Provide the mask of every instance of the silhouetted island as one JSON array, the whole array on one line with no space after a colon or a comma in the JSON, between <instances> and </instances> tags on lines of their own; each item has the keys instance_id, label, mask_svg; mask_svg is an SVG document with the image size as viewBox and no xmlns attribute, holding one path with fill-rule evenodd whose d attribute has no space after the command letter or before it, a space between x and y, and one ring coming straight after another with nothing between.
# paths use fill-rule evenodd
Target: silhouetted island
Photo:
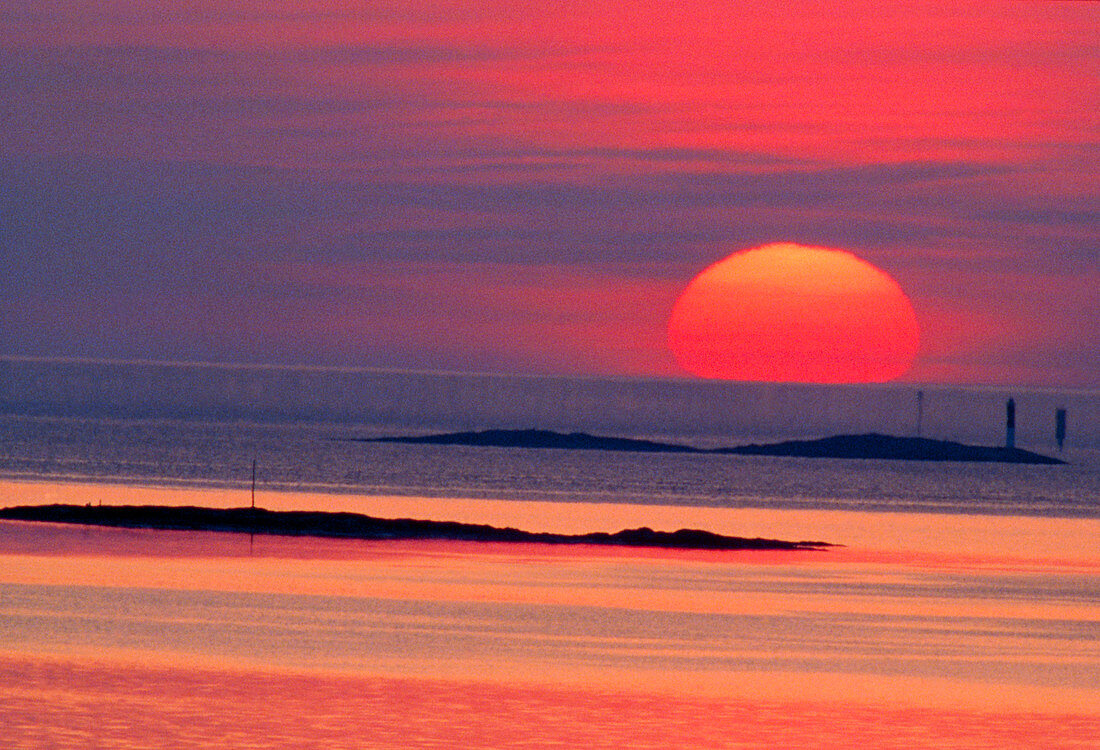
<instances>
[{"instance_id":1,"label":"silhouetted island","mask_svg":"<svg viewBox=\"0 0 1100 750\"><path fill-rule=\"evenodd\" d=\"M581 432L563 433L548 430L528 429L494 429L474 432L461 432L416 436L391 436L375 438L351 438L356 441L415 444L586 450L674 453L700 453L825 458L845 458L935 461L988 462L1022 464L1063 464L1061 460L1017 448L977 446L955 442L915 437L900 437L880 434L840 435L811 440L801 440L708 449L679 444L615 437L597 436Z\"/></svg>"},{"instance_id":2,"label":"silhouetted island","mask_svg":"<svg viewBox=\"0 0 1100 750\"><path fill-rule=\"evenodd\" d=\"M531 429L492 429L483 431L446 433L418 436L395 436L372 438L351 438L355 441L370 442L497 447L513 447L547 449L593 450L641 452L680 453L699 453L703 450L690 446L628 438L597 436L581 432L562 433L549 430Z\"/></svg>"},{"instance_id":3,"label":"silhouetted island","mask_svg":"<svg viewBox=\"0 0 1100 750\"><path fill-rule=\"evenodd\" d=\"M1022 464L1064 464L1061 460L1017 448L975 446L956 442L913 437L899 437L872 433L859 435L841 435L812 440L798 440L767 444L758 444L716 449L711 452L747 455L840 458L858 458L933 461L991 462Z\"/></svg>"},{"instance_id":4,"label":"silhouetted island","mask_svg":"<svg viewBox=\"0 0 1100 750\"><path fill-rule=\"evenodd\" d=\"M53 504L37 506L19 506L0 509L0 519L165 530L208 531L371 540L433 540L645 547L688 550L786 550L801 551L822 550L836 545L815 541L794 542L770 539L731 537L693 529L664 532L643 527L611 533L601 532L573 535L529 532L507 527L412 519L384 519L353 513L290 511L273 511L257 508L222 509L199 507L80 505Z\"/></svg>"}]
</instances>

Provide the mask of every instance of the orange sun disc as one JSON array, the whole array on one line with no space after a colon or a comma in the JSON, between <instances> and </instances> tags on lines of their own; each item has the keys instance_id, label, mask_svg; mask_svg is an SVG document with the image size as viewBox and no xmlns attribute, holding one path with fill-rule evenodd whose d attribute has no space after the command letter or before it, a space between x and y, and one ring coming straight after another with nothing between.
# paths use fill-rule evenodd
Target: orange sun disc
<instances>
[{"instance_id":1,"label":"orange sun disc","mask_svg":"<svg viewBox=\"0 0 1100 750\"><path fill-rule=\"evenodd\" d=\"M751 381L822 383L885 382L907 373L919 349L919 328L913 308L898 284L888 274L846 251L789 244L772 244L736 253L708 267L693 279L674 305L668 327L668 344L680 367L699 377Z\"/></svg>"}]
</instances>

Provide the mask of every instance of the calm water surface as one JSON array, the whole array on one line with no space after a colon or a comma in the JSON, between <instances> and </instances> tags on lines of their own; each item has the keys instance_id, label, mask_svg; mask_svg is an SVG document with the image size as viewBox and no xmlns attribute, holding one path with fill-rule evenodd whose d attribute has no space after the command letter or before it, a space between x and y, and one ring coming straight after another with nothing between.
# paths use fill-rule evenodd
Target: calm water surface
<instances>
[{"instance_id":1,"label":"calm water surface","mask_svg":"<svg viewBox=\"0 0 1100 750\"><path fill-rule=\"evenodd\" d=\"M1088 747L1100 729L1100 560L1085 554L1059 556L1054 533L1040 555L930 553L849 548L823 553L701 553L438 543L374 543L82 528L0 522L0 714L15 747L156 747L181 736L192 746L485 747L551 747L580 742L596 747L739 747L765 742L845 746ZM912 524L914 539L923 527L921 516L884 515L893 526ZM1036 539L1049 519L1032 519L1027 533Z\"/></svg>"},{"instance_id":2,"label":"calm water surface","mask_svg":"<svg viewBox=\"0 0 1100 750\"><path fill-rule=\"evenodd\" d=\"M385 435L398 428L313 423L275 424L57 418L0 416L0 476L203 486L248 486L253 458L258 462L258 478L262 488L367 495L393 495L727 507L754 507L1076 517L1100 518L1100 452L1069 451L1067 466L1045 466L627 453L354 443L346 438ZM705 444L739 444L750 439L711 437ZM664 435L647 437L698 443L698 439Z\"/></svg>"},{"instance_id":3,"label":"calm water surface","mask_svg":"<svg viewBox=\"0 0 1100 750\"><path fill-rule=\"evenodd\" d=\"M713 553L440 543L375 543L0 523L0 720L7 747L745 747L1093 747L1100 730L1100 527L1098 470L1087 454L1069 467L1008 467L382 446L333 440L380 428L4 417L0 421L0 503L77 502L245 505L252 456L260 462L260 504L273 509L305 508L440 518L558 531L695 526L724 533L833 541L847 546L815 553Z\"/></svg>"}]
</instances>

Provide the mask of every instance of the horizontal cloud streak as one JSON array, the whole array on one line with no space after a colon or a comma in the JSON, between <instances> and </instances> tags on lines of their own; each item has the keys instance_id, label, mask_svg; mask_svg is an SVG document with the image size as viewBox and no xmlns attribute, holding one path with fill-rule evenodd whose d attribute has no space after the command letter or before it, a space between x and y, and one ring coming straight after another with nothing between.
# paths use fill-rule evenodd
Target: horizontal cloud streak
<instances>
[{"instance_id":1,"label":"horizontal cloud streak","mask_svg":"<svg viewBox=\"0 0 1100 750\"><path fill-rule=\"evenodd\" d=\"M677 6L644 2L624 8L566 4L275 1L100 3L29 1L0 15L0 237L6 254L0 334L12 354L140 355L143 346L161 356L400 365L669 374L662 329L670 296L699 270L735 249L777 240L846 247L888 270L909 293L930 337L914 376L995 382L998 378L1100 385L1095 289L1100 287L1100 192L1095 169L1100 128L1100 16L1073 3L927 9L859 3L842 11L799 2L783 11L756 5L735 16L702 3ZM547 297L528 276L536 270L563 290ZM344 275L371 280L365 287L340 283ZM463 335L449 341L448 315ZM440 301L449 291L472 302ZM238 323L239 335L215 330Z\"/></svg>"}]
</instances>

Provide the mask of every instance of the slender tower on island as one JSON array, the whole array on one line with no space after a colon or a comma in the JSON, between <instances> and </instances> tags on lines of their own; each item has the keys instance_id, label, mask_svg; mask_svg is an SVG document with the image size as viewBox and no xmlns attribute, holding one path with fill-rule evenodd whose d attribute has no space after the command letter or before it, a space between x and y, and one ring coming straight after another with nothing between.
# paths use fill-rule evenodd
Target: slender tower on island
<instances>
[{"instance_id":1,"label":"slender tower on island","mask_svg":"<svg viewBox=\"0 0 1100 750\"><path fill-rule=\"evenodd\" d=\"M1006 427L1005 448L1010 449L1015 448L1015 399L1009 398L1006 404Z\"/></svg>"}]
</instances>

